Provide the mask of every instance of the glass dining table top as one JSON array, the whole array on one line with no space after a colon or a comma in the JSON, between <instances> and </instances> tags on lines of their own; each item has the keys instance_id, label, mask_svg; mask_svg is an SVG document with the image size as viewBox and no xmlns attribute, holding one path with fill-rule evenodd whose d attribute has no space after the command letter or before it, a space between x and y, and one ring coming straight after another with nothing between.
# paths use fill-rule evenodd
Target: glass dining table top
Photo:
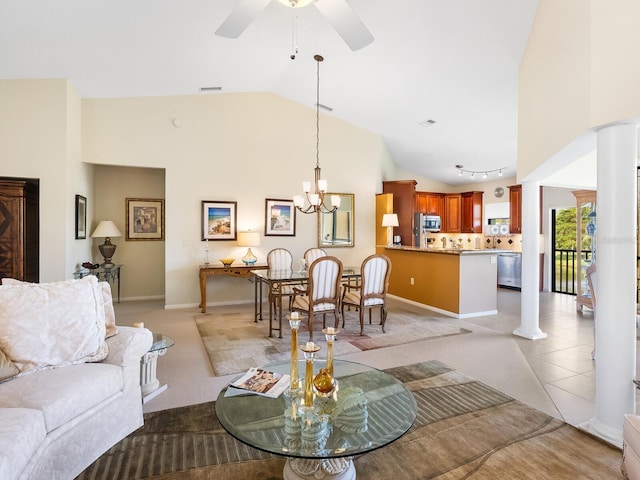
<instances>
[{"instance_id":1,"label":"glass dining table top","mask_svg":"<svg viewBox=\"0 0 640 480\"><path fill-rule=\"evenodd\" d=\"M308 269L304 270L294 269L267 269L263 270L252 270L251 273L262 280L269 281L300 281L308 279ZM343 267L342 278L356 277L360 276L360 267Z\"/></svg>"},{"instance_id":2,"label":"glass dining table top","mask_svg":"<svg viewBox=\"0 0 640 480\"><path fill-rule=\"evenodd\" d=\"M227 386L220 392L215 405L217 417L225 430L241 442L268 453L295 458L319 459L324 458L349 457L369 452L389 444L398 439L409 430L416 418L417 408L413 394L395 377L372 367L352 362L337 360L333 363L338 386L333 396L327 398L315 397L313 408L304 407L300 398L292 400L290 395L286 392L275 398L252 394L238 394L238 390ZM263 367L267 370L289 374L290 362L284 362ZM326 365L324 360L314 361L314 374ZM302 385L305 369L304 360L299 360Z\"/></svg>"}]
</instances>

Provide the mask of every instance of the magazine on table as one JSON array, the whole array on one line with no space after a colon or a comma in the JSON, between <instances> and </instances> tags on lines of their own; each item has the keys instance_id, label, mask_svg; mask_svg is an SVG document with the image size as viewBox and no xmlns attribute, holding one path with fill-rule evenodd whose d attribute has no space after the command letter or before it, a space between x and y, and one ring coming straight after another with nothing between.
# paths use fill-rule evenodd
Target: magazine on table
<instances>
[{"instance_id":1,"label":"magazine on table","mask_svg":"<svg viewBox=\"0 0 640 480\"><path fill-rule=\"evenodd\" d=\"M289 385L289 375L270 371L260 368L252 367L246 373L229 385L235 389L241 390L245 393L251 393L265 396L273 398L277 398Z\"/></svg>"}]
</instances>

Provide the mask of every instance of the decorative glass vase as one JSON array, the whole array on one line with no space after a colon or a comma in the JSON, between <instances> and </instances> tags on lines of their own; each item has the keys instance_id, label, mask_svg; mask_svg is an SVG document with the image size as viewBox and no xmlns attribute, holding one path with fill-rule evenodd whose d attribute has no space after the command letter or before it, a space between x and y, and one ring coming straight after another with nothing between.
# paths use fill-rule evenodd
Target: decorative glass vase
<instances>
[{"instance_id":1,"label":"decorative glass vase","mask_svg":"<svg viewBox=\"0 0 640 480\"><path fill-rule=\"evenodd\" d=\"M298 331L301 321L301 319L298 312L293 312L287 317L291 328L290 377L290 386L289 388L291 392L297 392L300 386L298 364Z\"/></svg>"},{"instance_id":2,"label":"decorative glass vase","mask_svg":"<svg viewBox=\"0 0 640 480\"><path fill-rule=\"evenodd\" d=\"M335 337L339 330L332 327L328 327L323 330L327 343L327 352L326 367L320 370L314 379L313 383L318 395L325 397L332 395L336 385L336 381L334 376L333 355L333 348Z\"/></svg>"},{"instance_id":3,"label":"decorative glass vase","mask_svg":"<svg viewBox=\"0 0 640 480\"><path fill-rule=\"evenodd\" d=\"M315 353L319 351L322 348L312 342L308 342L301 347L301 349L304 353L305 361L305 381L303 402L305 407L312 407L313 405L314 394L313 389L313 361Z\"/></svg>"}]
</instances>

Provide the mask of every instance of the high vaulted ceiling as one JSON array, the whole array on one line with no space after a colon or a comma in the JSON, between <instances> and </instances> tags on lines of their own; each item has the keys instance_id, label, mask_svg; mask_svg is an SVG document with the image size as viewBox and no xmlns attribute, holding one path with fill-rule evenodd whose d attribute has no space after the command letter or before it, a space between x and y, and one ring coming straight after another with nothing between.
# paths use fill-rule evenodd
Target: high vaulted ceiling
<instances>
[{"instance_id":1,"label":"high vaulted ceiling","mask_svg":"<svg viewBox=\"0 0 640 480\"><path fill-rule=\"evenodd\" d=\"M0 78L67 78L83 98L203 94L201 87L222 87L222 93L269 91L314 108L316 96L316 64L312 56L320 53L325 59L320 68L320 103L334 109L330 114L380 134L398 167L449 184L469 183L469 177L459 177L454 165L461 164L465 169L481 171L507 167L504 176L515 176L517 147L517 71L537 6L538 0L346 0L376 40L355 52L351 50L314 5L293 9L273 0L236 40L217 36L214 32L241 0L1 0L0 5ZM296 43L296 59L290 59ZM433 119L429 127L420 124Z\"/></svg>"}]
</instances>

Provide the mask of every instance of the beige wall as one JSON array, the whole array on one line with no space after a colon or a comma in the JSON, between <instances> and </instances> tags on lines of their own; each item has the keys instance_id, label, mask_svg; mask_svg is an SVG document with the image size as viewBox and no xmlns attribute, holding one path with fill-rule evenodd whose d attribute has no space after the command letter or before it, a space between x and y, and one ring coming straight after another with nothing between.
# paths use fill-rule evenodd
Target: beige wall
<instances>
[{"instance_id":1,"label":"beige wall","mask_svg":"<svg viewBox=\"0 0 640 480\"><path fill-rule=\"evenodd\" d=\"M75 195L79 194L88 198L92 196L92 167L80 164L81 148L80 140L81 120L80 99L64 80L1 80L0 86L0 175L10 177L40 178L40 281L53 281L71 277L77 265L90 255L90 240L75 240ZM88 223L93 218L89 210Z\"/></svg>"},{"instance_id":2,"label":"beige wall","mask_svg":"<svg viewBox=\"0 0 640 480\"><path fill-rule=\"evenodd\" d=\"M637 54L637 46L640 42L640 31L637 27L637 20L640 16L640 3L636 0L540 0L527 47L519 70L518 180L522 179L551 159L555 169L561 168L595 148L595 137L586 133L591 129L605 124L638 116L640 112L640 97L637 86L640 82L640 65Z\"/></svg>"},{"instance_id":3,"label":"beige wall","mask_svg":"<svg viewBox=\"0 0 640 480\"><path fill-rule=\"evenodd\" d=\"M95 195L94 220L89 226L89 232L93 232L99 222L107 219L113 221L121 232L123 236L110 239L118 247L112 261L117 264L121 264L121 296L126 299L159 298L164 297L165 285L165 242L157 240L126 240L126 198L165 199L165 173L163 169L103 166L95 166ZM97 246L103 243L104 238L97 238L92 240L92 262L102 263L103 259Z\"/></svg>"},{"instance_id":4,"label":"beige wall","mask_svg":"<svg viewBox=\"0 0 640 480\"><path fill-rule=\"evenodd\" d=\"M199 303L198 266L204 261L204 244L201 240L201 201L237 201L238 228L264 231L265 198L290 199L301 191L301 181L312 179L315 162L315 110L267 93L243 94L83 100L83 161L94 164L160 168L165 171L166 225L165 258L165 303L170 306L187 306ZM321 113L320 128L320 166L332 192L355 193L356 229L356 247L330 249L347 264L357 264L374 251L375 193L378 189L383 165L389 168L390 158L379 136ZM268 251L276 247L289 248L296 259L301 258L306 248L317 245L316 216L298 214L296 237L262 237L262 246L252 249L262 263ZM253 299L253 286L245 280L217 277L208 280L208 302L229 303ZM240 259L246 250L232 241L210 242L212 262L227 255ZM117 255L122 254L118 261L124 263L125 251L133 247L120 239ZM123 292L123 297L138 296L129 284ZM177 119L182 126L176 128L172 119ZM127 195L135 193L135 189L128 189Z\"/></svg>"}]
</instances>

